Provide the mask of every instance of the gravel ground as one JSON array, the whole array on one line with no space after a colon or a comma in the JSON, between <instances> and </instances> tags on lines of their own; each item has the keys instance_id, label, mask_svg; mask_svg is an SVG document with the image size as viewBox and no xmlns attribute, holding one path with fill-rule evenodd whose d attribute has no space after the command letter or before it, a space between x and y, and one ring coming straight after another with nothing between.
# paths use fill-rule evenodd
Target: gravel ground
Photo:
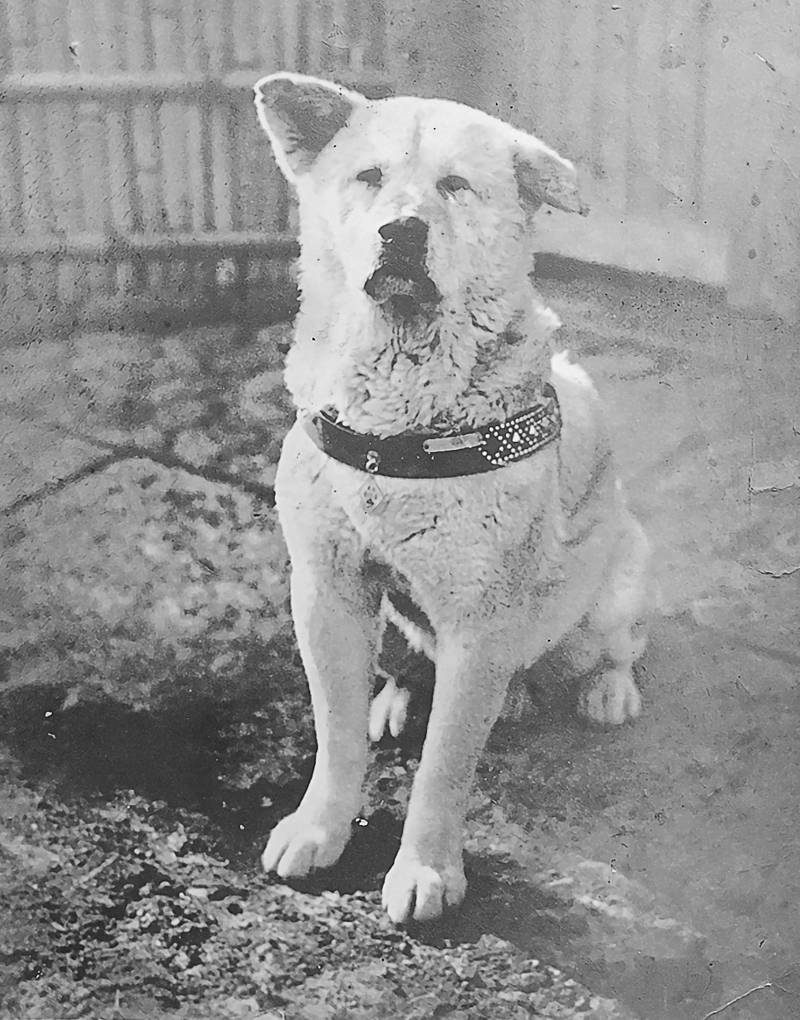
<instances>
[{"instance_id":1,"label":"gravel ground","mask_svg":"<svg viewBox=\"0 0 800 1020\"><path fill-rule=\"evenodd\" d=\"M778 322L743 319L707 292L690 286L601 277L541 284L566 323L563 342L589 369L613 409L621 465L634 506L656 542L661 605L641 674L647 712L636 725L605 733L577 722L547 667L531 680L531 697L498 726L483 759L470 813L467 852L470 892L463 911L433 926L394 931L377 905L381 876L391 862L424 728L426 671L417 661L405 665L421 682L412 723L400 746L387 742L375 751L364 809L340 866L303 888L271 884L257 870L265 832L299 800L313 754L306 697L287 622L285 555L269 504L271 473L289 411L279 383L283 325L252 339L224 326L165 336L89 334L7 348L0 358L0 498L4 580L0 708L7 745L0 796L0 1016L401 1017L640 1017L644 1020L701 1020L718 1008L725 1020L782 1020L797 1016L800 872L797 780L800 415L795 386L796 338Z\"/></svg>"}]
</instances>

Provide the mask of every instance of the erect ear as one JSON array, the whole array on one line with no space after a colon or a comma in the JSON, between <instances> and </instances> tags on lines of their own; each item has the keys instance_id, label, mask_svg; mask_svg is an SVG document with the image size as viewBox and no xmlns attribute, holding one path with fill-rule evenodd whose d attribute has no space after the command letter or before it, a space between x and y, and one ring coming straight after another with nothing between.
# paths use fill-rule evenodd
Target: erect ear
<instances>
[{"instance_id":1,"label":"erect ear","mask_svg":"<svg viewBox=\"0 0 800 1020\"><path fill-rule=\"evenodd\" d=\"M367 103L366 98L336 84L311 77L282 72L260 79L254 87L256 107L260 121L272 144L279 165L289 179L309 169L321 151L346 124L354 109Z\"/></svg>"},{"instance_id":2,"label":"erect ear","mask_svg":"<svg viewBox=\"0 0 800 1020\"><path fill-rule=\"evenodd\" d=\"M517 135L517 143L514 154L514 165L519 191L524 203L536 211L543 203L562 210L587 215L589 210L580 197L577 176L574 166L532 135Z\"/></svg>"}]
</instances>

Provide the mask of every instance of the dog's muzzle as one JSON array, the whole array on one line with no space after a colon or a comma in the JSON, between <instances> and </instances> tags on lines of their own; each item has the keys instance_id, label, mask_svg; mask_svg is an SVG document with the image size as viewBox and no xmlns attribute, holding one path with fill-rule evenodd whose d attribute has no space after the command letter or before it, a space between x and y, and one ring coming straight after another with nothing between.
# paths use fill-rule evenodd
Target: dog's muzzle
<instances>
[{"instance_id":1,"label":"dog's muzzle","mask_svg":"<svg viewBox=\"0 0 800 1020\"><path fill-rule=\"evenodd\" d=\"M374 300L400 318L408 318L428 312L441 300L441 295L428 274L426 265L428 226L416 216L400 220L396 220L382 226L379 231L383 244L378 269L370 276L365 285L365 291Z\"/></svg>"}]
</instances>

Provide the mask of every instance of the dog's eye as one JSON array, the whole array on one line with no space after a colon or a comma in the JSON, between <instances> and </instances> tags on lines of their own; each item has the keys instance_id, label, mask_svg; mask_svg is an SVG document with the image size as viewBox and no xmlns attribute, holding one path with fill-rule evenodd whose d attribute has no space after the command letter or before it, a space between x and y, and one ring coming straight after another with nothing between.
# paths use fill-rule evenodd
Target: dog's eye
<instances>
[{"instance_id":1,"label":"dog's eye","mask_svg":"<svg viewBox=\"0 0 800 1020\"><path fill-rule=\"evenodd\" d=\"M380 187L382 180L382 171L376 167L368 169L361 172L357 175L356 180L367 184L373 187Z\"/></svg>"},{"instance_id":2,"label":"dog's eye","mask_svg":"<svg viewBox=\"0 0 800 1020\"><path fill-rule=\"evenodd\" d=\"M469 182L463 177L455 175L448 175L440 180L437 185L438 190L445 196L452 195L460 191L467 190L471 190Z\"/></svg>"}]
</instances>

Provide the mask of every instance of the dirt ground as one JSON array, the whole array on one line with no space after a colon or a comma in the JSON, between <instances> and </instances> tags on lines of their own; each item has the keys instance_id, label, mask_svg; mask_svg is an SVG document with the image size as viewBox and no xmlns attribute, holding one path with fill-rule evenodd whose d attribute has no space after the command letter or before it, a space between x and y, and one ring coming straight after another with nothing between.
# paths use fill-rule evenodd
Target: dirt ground
<instances>
[{"instance_id":1,"label":"dirt ground","mask_svg":"<svg viewBox=\"0 0 800 1020\"><path fill-rule=\"evenodd\" d=\"M688 285L598 275L590 279L543 279L540 289L564 319L563 343L588 368L612 409L621 468L633 505L655 542L660 603L640 676L646 706L642 720L612 733L586 727L535 686L532 709L498 726L483 761L470 817L467 856L472 891L463 911L415 944L477 943L481 935L499 938L528 958L540 958L572 975L594 995L620 1004L613 1016L660 1020L785 1020L800 1015L800 831L798 742L800 642L800 401L797 394L797 331L770 320L746 320L710 292ZM0 506L7 507L46 480L79 468L96 449L33 418L20 419L13 397L31 357L30 348L4 351ZM257 824L238 841L231 865L241 885L253 882ZM376 918L375 876L344 891L365 917ZM203 797L181 799L180 784L158 788L151 775L145 795L197 810ZM382 859L397 836L396 823L366 843ZM284 779L286 809L299 797L301 776ZM495 894L501 861L514 872L501 897ZM312 897L319 918L328 902L314 891L295 895ZM57 358L51 348L39 347L37 359ZM60 397L68 415L71 395ZM414 770L402 760L395 772ZM15 757L27 761L17 740Z\"/></svg>"},{"instance_id":2,"label":"dirt ground","mask_svg":"<svg viewBox=\"0 0 800 1020\"><path fill-rule=\"evenodd\" d=\"M574 849L584 858L609 866L652 896L652 911L681 922L698 934L682 961L629 943L628 968L614 992L644 1016L702 1017L705 1007L771 980L789 991L764 990L723 1015L766 1018L798 1014L800 843L798 836L798 702L800 559L799 475L800 463L800 402L796 387L797 331L774 322L744 320L700 291L603 287L546 287L568 326L566 340L582 357L615 411L620 458L633 503L656 543L662 606L642 672L647 710L640 724L574 749L543 733L551 747L536 749L538 770L572 772L564 790L565 810L588 789L579 778L597 764L615 787L588 819ZM687 1003L668 1006L671 981L683 982ZM623 945L633 929L617 917L615 937ZM551 846L557 868L566 850L556 839Z\"/></svg>"}]
</instances>

